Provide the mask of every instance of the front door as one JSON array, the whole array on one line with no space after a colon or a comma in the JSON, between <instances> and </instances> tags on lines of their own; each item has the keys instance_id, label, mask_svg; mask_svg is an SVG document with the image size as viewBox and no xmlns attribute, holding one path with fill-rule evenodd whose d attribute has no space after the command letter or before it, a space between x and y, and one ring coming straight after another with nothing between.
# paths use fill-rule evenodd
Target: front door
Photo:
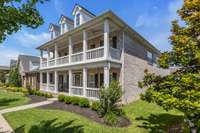
<instances>
[{"instance_id":1,"label":"front door","mask_svg":"<svg viewBox=\"0 0 200 133\"><path fill-rule=\"evenodd\" d=\"M58 89L59 91L63 91L64 89L64 79L63 75L59 75L58 82Z\"/></svg>"}]
</instances>

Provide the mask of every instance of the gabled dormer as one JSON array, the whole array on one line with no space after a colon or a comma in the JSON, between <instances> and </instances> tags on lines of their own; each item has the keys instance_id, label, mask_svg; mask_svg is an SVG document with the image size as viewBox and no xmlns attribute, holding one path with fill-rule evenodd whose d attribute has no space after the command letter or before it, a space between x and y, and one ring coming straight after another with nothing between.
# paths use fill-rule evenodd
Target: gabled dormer
<instances>
[{"instance_id":1,"label":"gabled dormer","mask_svg":"<svg viewBox=\"0 0 200 133\"><path fill-rule=\"evenodd\" d=\"M62 34L69 31L73 29L74 25L74 21L71 19L63 15L61 15L61 17L59 21L60 27L60 33Z\"/></svg>"},{"instance_id":2,"label":"gabled dormer","mask_svg":"<svg viewBox=\"0 0 200 133\"><path fill-rule=\"evenodd\" d=\"M74 27L77 27L86 22L90 20L95 17L97 17L95 15L83 7L77 4L76 4L73 10L72 14L74 17Z\"/></svg>"},{"instance_id":3,"label":"gabled dormer","mask_svg":"<svg viewBox=\"0 0 200 133\"><path fill-rule=\"evenodd\" d=\"M60 27L59 26L54 24L50 24L49 29L50 34L51 32L51 39L53 39L60 35Z\"/></svg>"}]
</instances>

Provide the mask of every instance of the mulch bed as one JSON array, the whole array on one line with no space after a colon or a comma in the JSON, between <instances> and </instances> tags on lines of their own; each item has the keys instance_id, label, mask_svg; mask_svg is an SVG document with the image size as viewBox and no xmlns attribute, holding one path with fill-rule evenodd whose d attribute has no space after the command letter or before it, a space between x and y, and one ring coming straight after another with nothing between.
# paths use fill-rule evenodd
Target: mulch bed
<instances>
[{"instance_id":1,"label":"mulch bed","mask_svg":"<svg viewBox=\"0 0 200 133\"><path fill-rule=\"evenodd\" d=\"M48 100L47 99L47 98L39 96L33 95L28 95L26 96L31 99L30 100L28 103L29 104L40 102Z\"/></svg>"},{"instance_id":2,"label":"mulch bed","mask_svg":"<svg viewBox=\"0 0 200 133\"><path fill-rule=\"evenodd\" d=\"M58 101L55 101L54 103L46 105L39 107L37 108L48 109L56 109L65 111L69 111L75 113L76 113L83 116L96 122L101 124L105 124L103 118L100 118L97 113L97 112L92 110L89 108L84 108L74 105L70 104L66 104ZM127 118L121 117L119 119L119 123L115 126L118 127L125 127L130 125L131 123Z\"/></svg>"}]
</instances>

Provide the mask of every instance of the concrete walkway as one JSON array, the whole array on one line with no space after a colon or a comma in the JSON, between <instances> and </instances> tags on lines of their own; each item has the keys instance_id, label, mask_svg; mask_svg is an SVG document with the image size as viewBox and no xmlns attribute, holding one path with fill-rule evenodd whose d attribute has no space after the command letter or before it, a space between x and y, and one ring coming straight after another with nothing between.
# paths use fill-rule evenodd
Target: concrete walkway
<instances>
[{"instance_id":1,"label":"concrete walkway","mask_svg":"<svg viewBox=\"0 0 200 133\"><path fill-rule=\"evenodd\" d=\"M25 105L19 106L7 109L1 110L0 111L0 133L12 133L14 132L10 125L9 125L5 119L2 115L2 114L12 112L23 110L37 107L45 105L50 104L57 100L56 98L51 98L53 99L49 99L46 101L41 102Z\"/></svg>"}]
</instances>

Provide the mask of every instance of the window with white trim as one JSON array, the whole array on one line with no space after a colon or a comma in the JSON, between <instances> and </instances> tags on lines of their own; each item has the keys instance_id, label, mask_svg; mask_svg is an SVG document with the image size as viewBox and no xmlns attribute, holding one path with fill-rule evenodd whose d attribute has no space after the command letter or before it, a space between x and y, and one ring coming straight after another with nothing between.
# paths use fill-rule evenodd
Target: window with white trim
<instances>
[{"instance_id":1,"label":"window with white trim","mask_svg":"<svg viewBox=\"0 0 200 133\"><path fill-rule=\"evenodd\" d=\"M76 26L79 26L80 24L80 14L79 12L76 16Z\"/></svg>"},{"instance_id":2,"label":"window with white trim","mask_svg":"<svg viewBox=\"0 0 200 133\"><path fill-rule=\"evenodd\" d=\"M151 63L152 65L153 61L153 53L152 53L149 51L147 51L147 58L150 64Z\"/></svg>"}]
</instances>

